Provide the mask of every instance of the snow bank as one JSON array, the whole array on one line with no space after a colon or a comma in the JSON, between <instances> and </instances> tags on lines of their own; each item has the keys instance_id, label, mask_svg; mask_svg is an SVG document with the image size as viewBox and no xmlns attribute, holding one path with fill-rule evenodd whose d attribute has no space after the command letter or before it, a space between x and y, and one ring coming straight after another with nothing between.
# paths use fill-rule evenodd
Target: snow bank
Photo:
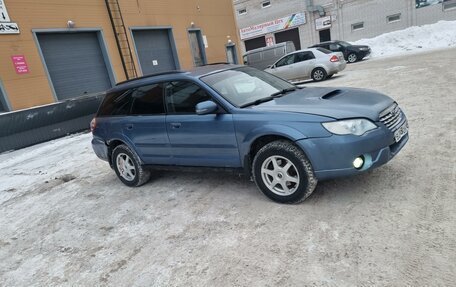
<instances>
[{"instance_id":1,"label":"snow bank","mask_svg":"<svg viewBox=\"0 0 456 287\"><path fill-rule=\"evenodd\" d=\"M366 39L362 39L352 43L358 45L369 45L372 49L371 57L373 58L378 57L393 56L411 52L418 52L428 50L451 47L456 47L456 21L439 21L438 23L427 25L410 27L406 29L383 34L374 38Z\"/></svg>"}]
</instances>

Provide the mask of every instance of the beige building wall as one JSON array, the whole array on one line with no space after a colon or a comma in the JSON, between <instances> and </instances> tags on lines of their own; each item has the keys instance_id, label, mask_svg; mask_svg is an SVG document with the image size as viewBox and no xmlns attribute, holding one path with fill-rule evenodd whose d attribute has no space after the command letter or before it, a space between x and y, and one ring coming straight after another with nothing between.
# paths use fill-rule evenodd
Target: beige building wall
<instances>
[{"instance_id":1,"label":"beige building wall","mask_svg":"<svg viewBox=\"0 0 456 287\"><path fill-rule=\"evenodd\" d=\"M96 28L102 30L114 74L118 82L126 79L106 5L104 0L42 0L38 1L22 0L4 0L11 20L19 25L20 35L0 35L0 80L6 92L6 97L13 110L22 109L56 102L32 30L37 29L67 29L67 21L73 20L77 28ZM193 65L187 29L194 23L194 27L201 29L203 35L207 37L208 46L206 53L208 62L226 62L226 53L225 46L228 41L228 35L237 46L239 55L239 39L233 13L232 0L119 0L137 69L139 71L129 27L143 27L172 26L180 65L182 69L190 69ZM11 59L11 55L24 55L26 59L30 72L26 74L17 74Z\"/></svg>"}]
</instances>

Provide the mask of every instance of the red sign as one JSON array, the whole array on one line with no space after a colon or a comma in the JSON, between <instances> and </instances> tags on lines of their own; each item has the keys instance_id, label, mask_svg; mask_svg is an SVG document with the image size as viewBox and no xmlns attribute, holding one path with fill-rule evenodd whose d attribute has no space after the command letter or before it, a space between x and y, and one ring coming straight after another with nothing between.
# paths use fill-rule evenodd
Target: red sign
<instances>
[{"instance_id":1,"label":"red sign","mask_svg":"<svg viewBox=\"0 0 456 287\"><path fill-rule=\"evenodd\" d=\"M24 74L29 73L29 69L24 55L15 55L11 56L13 64L16 70L16 73L19 74Z\"/></svg>"}]
</instances>

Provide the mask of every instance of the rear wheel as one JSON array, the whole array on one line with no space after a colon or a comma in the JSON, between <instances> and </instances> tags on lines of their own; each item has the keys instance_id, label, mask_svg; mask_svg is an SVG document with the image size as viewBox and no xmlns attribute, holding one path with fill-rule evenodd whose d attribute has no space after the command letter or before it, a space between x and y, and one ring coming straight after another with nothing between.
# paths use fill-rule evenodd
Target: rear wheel
<instances>
[{"instance_id":1,"label":"rear wheel","mask_svg":"<svg viewBox=\"0 0 456 287\"><path fill-rule=\"evenodd\" d=\"M285 203L298 203L304 200L311 195L317 184L317 180L314 174L311 164L305 155L300 149L290 142L283 140L269 143L259 150L254 159L253 164L253 174L254 180L258 188L268 197L276 202Z\"/></svg>"},{"instance_id":2,"label":"rear wheel","mask_svg":"<svg viewBox=\"0 0 456 287\"><path fill-rule=\"evenodd\" d=\"M150 171L146 170L142 167L141 162L138 156L126 145L120 145L113 149L112 160L112 164L116 173L118 177L125 185L133 187L141 186L149 180L150 176Z\"/></svg>"},{"instance_id":3,"label":"rear wheel","mask_svg":"<svg viewBox=\"0 0 456 287\"><path fill-rule=\"evenodd\" d=\"M326 71L322 68L315 68L312 72L311 76L313 80L317 82L322 81L326 79L327 75Z\"/></svg>"},{"instance_id":4,"label":"rear wheel","mask_svg":"<svg viewBox=\"0 0 456 287\"><path fill-rule=\"evenodd\" d=\"M347 59L349 63L353 63L357 61L358 59L357 55L355 54L357 53L350 53L347 58Z\"/></svg>"}]
</instances>

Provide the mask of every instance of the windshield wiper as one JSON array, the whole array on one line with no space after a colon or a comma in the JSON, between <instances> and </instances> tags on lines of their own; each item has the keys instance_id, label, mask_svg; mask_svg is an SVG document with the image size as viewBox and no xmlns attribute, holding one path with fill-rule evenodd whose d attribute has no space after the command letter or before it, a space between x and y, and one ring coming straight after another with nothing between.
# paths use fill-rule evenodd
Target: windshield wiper
<instances>
[{"instance_id":1,"label":"windshield wiper","mask_svg":"<svg viewBox=\"0 0 456 287\"><path fill-rule=\"evenodd\" d=\"M249 106L258 105L261 103L262 103L273 100L273 99L281 97L287 93L291 92L296 90L298 88L292 87L294 88L287 88L274 93L267 97L258 99L254 101L241 105L240 108L244 108Z\"/></svg>"},{"instance_id":2,"label":"windshield wiper","mask_svg":"<svg viewBox=\"0 0 456 287\"><path fill-rule=\"evenodd\" d=\"M294 87L291 87L293 88L287 88L280 91L274 93L270 95L270 97L275 98L279 96L282 96L288 93L296 90L298 88Z\"/></svg>"}]
</instances>

